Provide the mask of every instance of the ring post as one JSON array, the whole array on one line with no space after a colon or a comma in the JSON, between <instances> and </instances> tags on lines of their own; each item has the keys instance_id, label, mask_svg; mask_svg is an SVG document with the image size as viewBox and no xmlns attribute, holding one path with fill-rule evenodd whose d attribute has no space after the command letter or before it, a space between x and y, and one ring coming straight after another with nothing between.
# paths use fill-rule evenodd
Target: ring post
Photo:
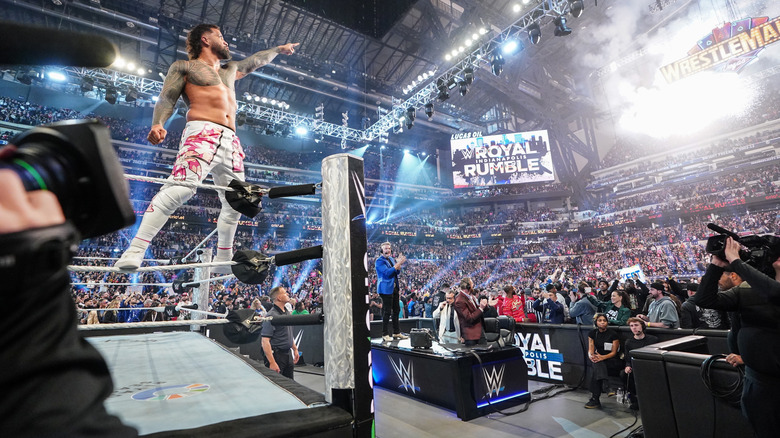
<instances>
[{"instance_id":1,"label":"ring post","mask_svg":"<svg viewBox=\"0 0 780 438\"><path fill-rule=\"evenodd\" d=\"M352 413L354 419L353 436L360 438L374 436L374 411L369 322L369 301L367 271L366 213L363 159L347 154L337 154L324 158L322 165L322 178L323 297L325 348L324 352L326 396L327 401Z\"/></svg>"}]
</instances>

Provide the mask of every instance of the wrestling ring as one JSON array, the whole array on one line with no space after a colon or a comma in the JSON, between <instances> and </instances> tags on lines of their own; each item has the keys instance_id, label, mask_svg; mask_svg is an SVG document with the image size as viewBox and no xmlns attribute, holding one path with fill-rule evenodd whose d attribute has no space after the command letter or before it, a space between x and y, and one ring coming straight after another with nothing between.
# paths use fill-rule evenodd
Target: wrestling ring
<instances>
[{"instance_id":1,"label":"wrestling ring","mask_svg":"<svg viewBox=\"0 0 780 438\"><path fill-rule=\"evenodd\" d=\"M211 262L211 249L199 250L201 262L141 267L132 271L106 266L68 266L72 272L134 272L194 269L192 277L178 283L88 283L94 285L148 285L192 288L193 306L176 306L176 312L190 312L190 320L87 325L79 326L80 332L106 359L114 382L114 391L105 402L106 409L145 436L186 436L275 437L280 436L335 437L351 436L363 437L374 436L374 412L369 333L365 205L362 159L345 153L324 158L322 166L322 245L265 257L258 253L246 260L229 262ZM257 280L269 264L283 265L322 257L323 267L323 314L260 318L250 309L219 314L199 309L208 309L209 283L241 276L238 267L253 272ZM320 394L270 370L260 363L233 351L240 341L259 336L258 323L280 325L323 324L325 340L325 394ZM316 185L262 189L271 197L312 194ZM234 274L210 278L212 267L230 266ZM218 343L208 337L210 331L220 332L229 342ZM209 236L181 260L186 260L208 240ZM165 308L133 308L131 309L160 311ZM227 187L209 186L218 190L237 190Z\"/></svg>"}]
</instances>

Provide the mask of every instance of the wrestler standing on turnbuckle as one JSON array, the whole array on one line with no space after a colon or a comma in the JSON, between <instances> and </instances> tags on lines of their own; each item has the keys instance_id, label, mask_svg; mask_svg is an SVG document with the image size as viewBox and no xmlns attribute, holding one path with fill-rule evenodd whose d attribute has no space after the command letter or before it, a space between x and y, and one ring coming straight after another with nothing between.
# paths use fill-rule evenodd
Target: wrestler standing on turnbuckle
<instances>
[{"instance_id":1,"label":"wrestler standing on turnbuckle","mask_svg":"<svg viewBox=\"0 0 780 438\"><path fill-rule=\"evenodd\" d=\"M279 53L289 55L294 53L298 43L290 43L256 53L240 61L220 62L231 58L228 44L216 25L199 24L190 31L187 38L187 49L190 59L177 61L170 67L153 114L152 126L148 135L149 143L158 144L168 135L162 124L173 114L177 100L182 96L189 107L187 122L181 140L179 150L169 181L202 182L210 172L216 185L225 186L233 179L244 181L243 151L235 131L237 106L234 83L273 60ZM174 212L195 194L196 189L166 183L153 198L129 247L114 265L121 269L138 269L150 243ZM217 221L218 241L215 262L232 260L234 238L240 213L228 204L224 193L220 191L218 196L223 206Z\"/></svg>"}]
</instances>

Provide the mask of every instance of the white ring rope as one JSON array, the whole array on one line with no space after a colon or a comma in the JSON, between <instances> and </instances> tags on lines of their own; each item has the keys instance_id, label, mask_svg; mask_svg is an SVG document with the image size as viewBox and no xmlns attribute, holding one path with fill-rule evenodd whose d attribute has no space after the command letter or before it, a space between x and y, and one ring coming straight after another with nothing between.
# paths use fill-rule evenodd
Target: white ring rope
<instances>
[{"instance_id":1,"label":"white ring rope","mask_svg":"<svg viewBox=\"0 0 780 438\"><path fill-rule=\"evenodd\" d=\"M77 311L81 312L86 313L93 311L124 311L147 310L153 310L159 312L164 312L166 307L162 306L160 307L132 307L126 308L128 307L122 308L91 308L87 309L77 308Z\"/></svg>"},{"instance_id":2,"label":"white ring rope","mask_svg":"<svg viewBox=\"0 0 780 438\"><path fill-rule=\"evenodd\" d=\"M107 330L129 328L150 328L159 327L182 326L190 326L195 325L199 326L215 324L226 324L230 322L226 319L200 319L198 320L183 320L167 321L145 322L121 323L106 323L82 325L77 326L79 330Z\"/></svg>"},{"instance_id":3,"label":"white ring rope","mask_svg":"<svg viewBox=\"0 0 780 438\"><path fill-rule=\"evenodd\" d=\"M100 266L82 266L72 265L68 266L68 270L74 272L118 272L122 273L162 271L167 270L177 270L195 268L226 266L231 266L239 263L232 261L226 261L224 262L194 263L188 264L182 264L162 266L151 266L141 267L132 270L122 269L116 267Z\"/></svg>"},{"instance_id":4,"label":"white ring rope","mask_svg":"<svg viewBox=\"0 0 780 438\"><path fill-rule=\"evenodd\" d=\"M219 191L234 191L233 188L225 186L220 186L213 184L207 184L173 180L165 178L166 179L161 178L149 177L137 175L125 174L125 179L146 182L175 185L193 188L204 188Z\"/></svg>"},{"instance_id":5,"label":"white ring rope","mask_svg":"<svg viewBox=\"0 0 780 438\"><path fill-rule=\"evenodd\" d=\"M220 276L202 280L183 283L182 286L184 287L188 287L193 286L204 283L226 279L234 278L236 276L233 274L228 274L226 275Z\"/></svg>"},{"instance_id":6,"label":"white ring rope","mask_svg":"<svg viewBox=\"0 0 780 438\"><path fill-rule=\"evenodd\" d=\"M156 286L171 287L174 283L138 283L124 282L120 283L104 282L72 282L71 285L90 286ZM236 277L232 274L225 275L202 280L183 283L181 287L188 287L220 280Z\"/></svg>"},{"instance_id":7,"label":"white ring rope","mask_svg":"<svg viewBox=\"0 0 780 438\"><path fill-rule=\"evenodd\" d=\"M138 311L142 310L146 311L153 310L157 312L163 312L167 309L164 305L157 307L141 307L119 308L103 308L81 309L76 310L78 311L86 313L93 311L109 311L114 310L121 311L119 310ZM227 312L223 314L195 309L190 309L180 304L175 306L175 310L182 312L188 312L212 316L223 319L227 316Z\"/></svg>"},{"instance_id":8,"label":"white ring rope","mask_svg":"<svg viewBox=\"0 0 780 438\"><path fill-rule=\"evenodd\" d=\"M125 282L121 283L101 282L71 282L71 286L158 286L171 287L173 283L137 283Z\"/></svg>"},{"instance_id":9,"label":"white ring rope","mask_svg":"<svg viewBox=\"0 0 780 438\"><path fill-rule=\"evenodd\" d=\"M115 261L120 259L117 257L95 257L77 256L72 258L75 260L92 260L111 261ZM146 259L147 262L154 261L152 262L163 263L170 262L170 259Z\"/></svg>"},{"instance_id":10,"label":"white ring rope","mask_svg":"<svg viewBox=\"0 0 780 438\"><path fill-rule=\"evenodd\" d=\"M206 244L209 239L217 233L218 229L216 228L207 236L196 246L186 255L183 258L183 260L186 260L191 256L200 248Z\"/></svg>"}]
</instances>

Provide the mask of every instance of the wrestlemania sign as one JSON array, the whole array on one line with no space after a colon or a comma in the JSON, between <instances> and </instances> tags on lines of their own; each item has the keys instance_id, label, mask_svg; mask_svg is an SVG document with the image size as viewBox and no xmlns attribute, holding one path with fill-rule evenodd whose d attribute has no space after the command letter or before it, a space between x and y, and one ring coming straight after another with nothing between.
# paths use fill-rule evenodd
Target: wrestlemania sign
<instances>
[{"instance_id":1,"label":"wrestlemania sign","mask_svg":"<svg viewBox=\"0 0 780 438\"><path fill-rule=\"evenodd\" d=\"M548 134L545 130L484 136L480 133L466 134L454 134L451 140L451 151L454 188L459 188L546 181L554 181L554 176Z\"/></svg>"},{"instance_id":2,"label":"wrestlemania sign","mask_svg":"<svg viewBox=\"0 0 780 438\"><path fill-rule=\"evenodd\" d=\"M780 40L780 16L770 20L767 16L756 18L746 18L725 24L717 28L713 29L712 33L703 38L688 52L688 56L662 67L661 72L669 84L705 70L715 69L721 71L728 71L739 72L752 61L767 46Z\"/></svg>"}]
</instances>

